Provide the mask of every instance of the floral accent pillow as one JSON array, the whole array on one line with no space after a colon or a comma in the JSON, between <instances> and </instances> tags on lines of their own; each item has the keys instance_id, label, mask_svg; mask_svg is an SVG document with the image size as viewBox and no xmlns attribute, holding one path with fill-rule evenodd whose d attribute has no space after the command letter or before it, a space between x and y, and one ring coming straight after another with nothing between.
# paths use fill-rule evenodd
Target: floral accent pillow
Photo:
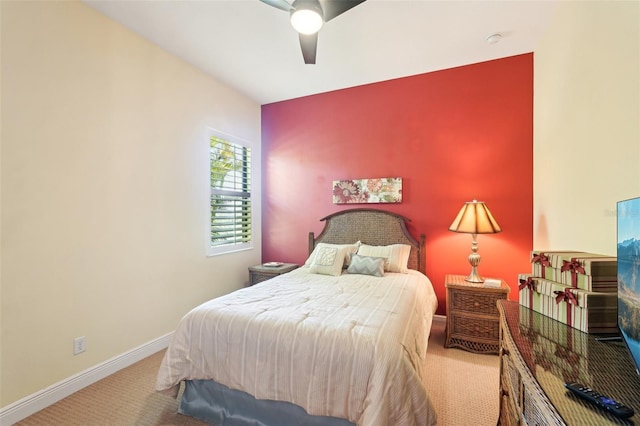
<instances>
[{"instance_id":1,"label":"floral accent pillow","mask_svg":"<svg viewBox=\"0 0 640 426\"><path fill-rule=\"evenodd\" d=\"M410 245L402 244L396 244L384 246L373 246L362 244L359 248L357 254L359 255L385 258L384 271L391 272L408 273L408 263L411 247Z\"/></svg>"}]
</instances>

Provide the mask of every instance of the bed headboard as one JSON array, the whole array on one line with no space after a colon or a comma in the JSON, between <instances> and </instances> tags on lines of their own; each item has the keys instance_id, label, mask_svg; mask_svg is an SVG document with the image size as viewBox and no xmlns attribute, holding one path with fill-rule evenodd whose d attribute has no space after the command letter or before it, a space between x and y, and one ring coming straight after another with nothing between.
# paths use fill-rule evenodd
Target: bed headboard
<instances>
[{"instance_id":1,"label":"bed headboard","mask_svg":"<svg viewBox=\"0 0 640 426\"><path fill-rule=\"evenodd\" d=\"M406 227L406 223L409 219L395 213L374 209L361 208L346 210L334 213L319 220L326 222L324 228L316 239L313 232L309 232L309 255L319 242L335 244L349 244L360 240L363 244L374 245L407 244L412 247L408 263L409 268L425 273L425 235L421 234L418 241L409 234Z\"/></svg>"}]
</instances>

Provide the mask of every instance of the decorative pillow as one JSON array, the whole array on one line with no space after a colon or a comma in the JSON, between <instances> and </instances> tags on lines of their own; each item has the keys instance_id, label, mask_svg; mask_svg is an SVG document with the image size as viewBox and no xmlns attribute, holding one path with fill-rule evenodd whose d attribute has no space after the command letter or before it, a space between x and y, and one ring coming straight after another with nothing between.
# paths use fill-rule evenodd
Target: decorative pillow
<instances>
[{"instance_id":1,"label":"decorative pillow","mask_svg":"<svg viewBox=\"0 0 640 426\"><path fill-rule=\"evenodd\" d=\"M345 255L344 264L345 267L349 265L351 258L351 256L357 252L361 243L362 242L358 241L353 244L338 244L318 243L308 258L305 262L305 266L310 266L313 262L317 253L318 253L319 248L324 247L344 248L348 248Z\"/></svg>"},{"instance_id":2,"label":"decorative pillow","mask_svg":"<svg viewBox=\"0 0 640 426\"><path fill-rule=\"evenodd\" d=\"M384 270L385 258L381 257L371 257L356 254L352 256L351 262L347 270L347 273L352 274L357 274L370 275L380 277L384 276Z\"/></svg>"},{"instance_id":3,"label":"decorative pillow","mask_svg":"<svg viewBox=\"0 0 640 426\"><path fill-rule=\"evenodd\" d=\"M313 273L336 276L341 274L346 254L350 249L349 247L342 247L342 248L327 246L322 246L318 245L314 251L316 254L312 263L310 266L310 272Z\"/></svg>"},{"instance_id":4,"label":"decorative pillow","mask_svg":"<svg viewBox=\"0 0 640 426\"><path fill-rule=\"evenodd\" d=\"M373 246L362 244L359 248L357 254L359 255L385 258L385 262L384 271L393 272L408 273L408 267L407 267L411 246L403 244L396 244L385 246Z\"/></svg>"}]
</instances>

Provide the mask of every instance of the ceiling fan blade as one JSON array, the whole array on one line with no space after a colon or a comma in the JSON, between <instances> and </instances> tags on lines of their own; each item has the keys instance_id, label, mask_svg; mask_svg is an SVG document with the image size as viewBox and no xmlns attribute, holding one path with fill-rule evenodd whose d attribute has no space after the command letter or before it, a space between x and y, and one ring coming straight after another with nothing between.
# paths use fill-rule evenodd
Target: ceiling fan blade
<instances>
[{"instance_id":1,"label":"ceiling fan blade","mask_svg":"<svg viewBox=\"0 0 640 426\"><path fill-rule=\"evenodd\" d=\"M266 4L287 12L294 10L293 6L290 4L285 0L259 0L262 2Z\"/></svg>"},{"instance_id":2,"label":"ceiling fan blade","mask_svg":"<svg viewBox=\"0 0 640 426\"><path fill-rule=\"evenodd\" d=\"M300 44L305 63L306 64L316 64L316 53L317 49L318 33L307 35L299 33Z\"/></svg>"},{"instance_id":3,"label":"ceiling fan blade","mask_svg":"<svg viewBox=\"0 0 640 426\"><path fill-rule=\"evenodd\" d=\"M327 22L336 17L356 6L362 3L367 0L319 0L323 11L324 18L324 22Z\"/></svg>"}]
</instances>

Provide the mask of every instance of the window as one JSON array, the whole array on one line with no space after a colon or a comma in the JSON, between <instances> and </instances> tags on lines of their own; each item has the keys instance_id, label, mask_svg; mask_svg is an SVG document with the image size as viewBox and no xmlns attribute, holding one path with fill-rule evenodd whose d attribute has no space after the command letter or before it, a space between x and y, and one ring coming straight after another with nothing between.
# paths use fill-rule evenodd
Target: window
<instances>
[{"instance_id":1,"label":"window","mask_svg":"<svg viewBox=\"0 0 640 426\"><path fill-rule=\"evenodd\" d=\"M210 246L209 254L212 255L252 248L251 172L251 152L250 148L242 144L232 141L232 137L211 131L210 136Z\"/></svg>"}]
</instances>

